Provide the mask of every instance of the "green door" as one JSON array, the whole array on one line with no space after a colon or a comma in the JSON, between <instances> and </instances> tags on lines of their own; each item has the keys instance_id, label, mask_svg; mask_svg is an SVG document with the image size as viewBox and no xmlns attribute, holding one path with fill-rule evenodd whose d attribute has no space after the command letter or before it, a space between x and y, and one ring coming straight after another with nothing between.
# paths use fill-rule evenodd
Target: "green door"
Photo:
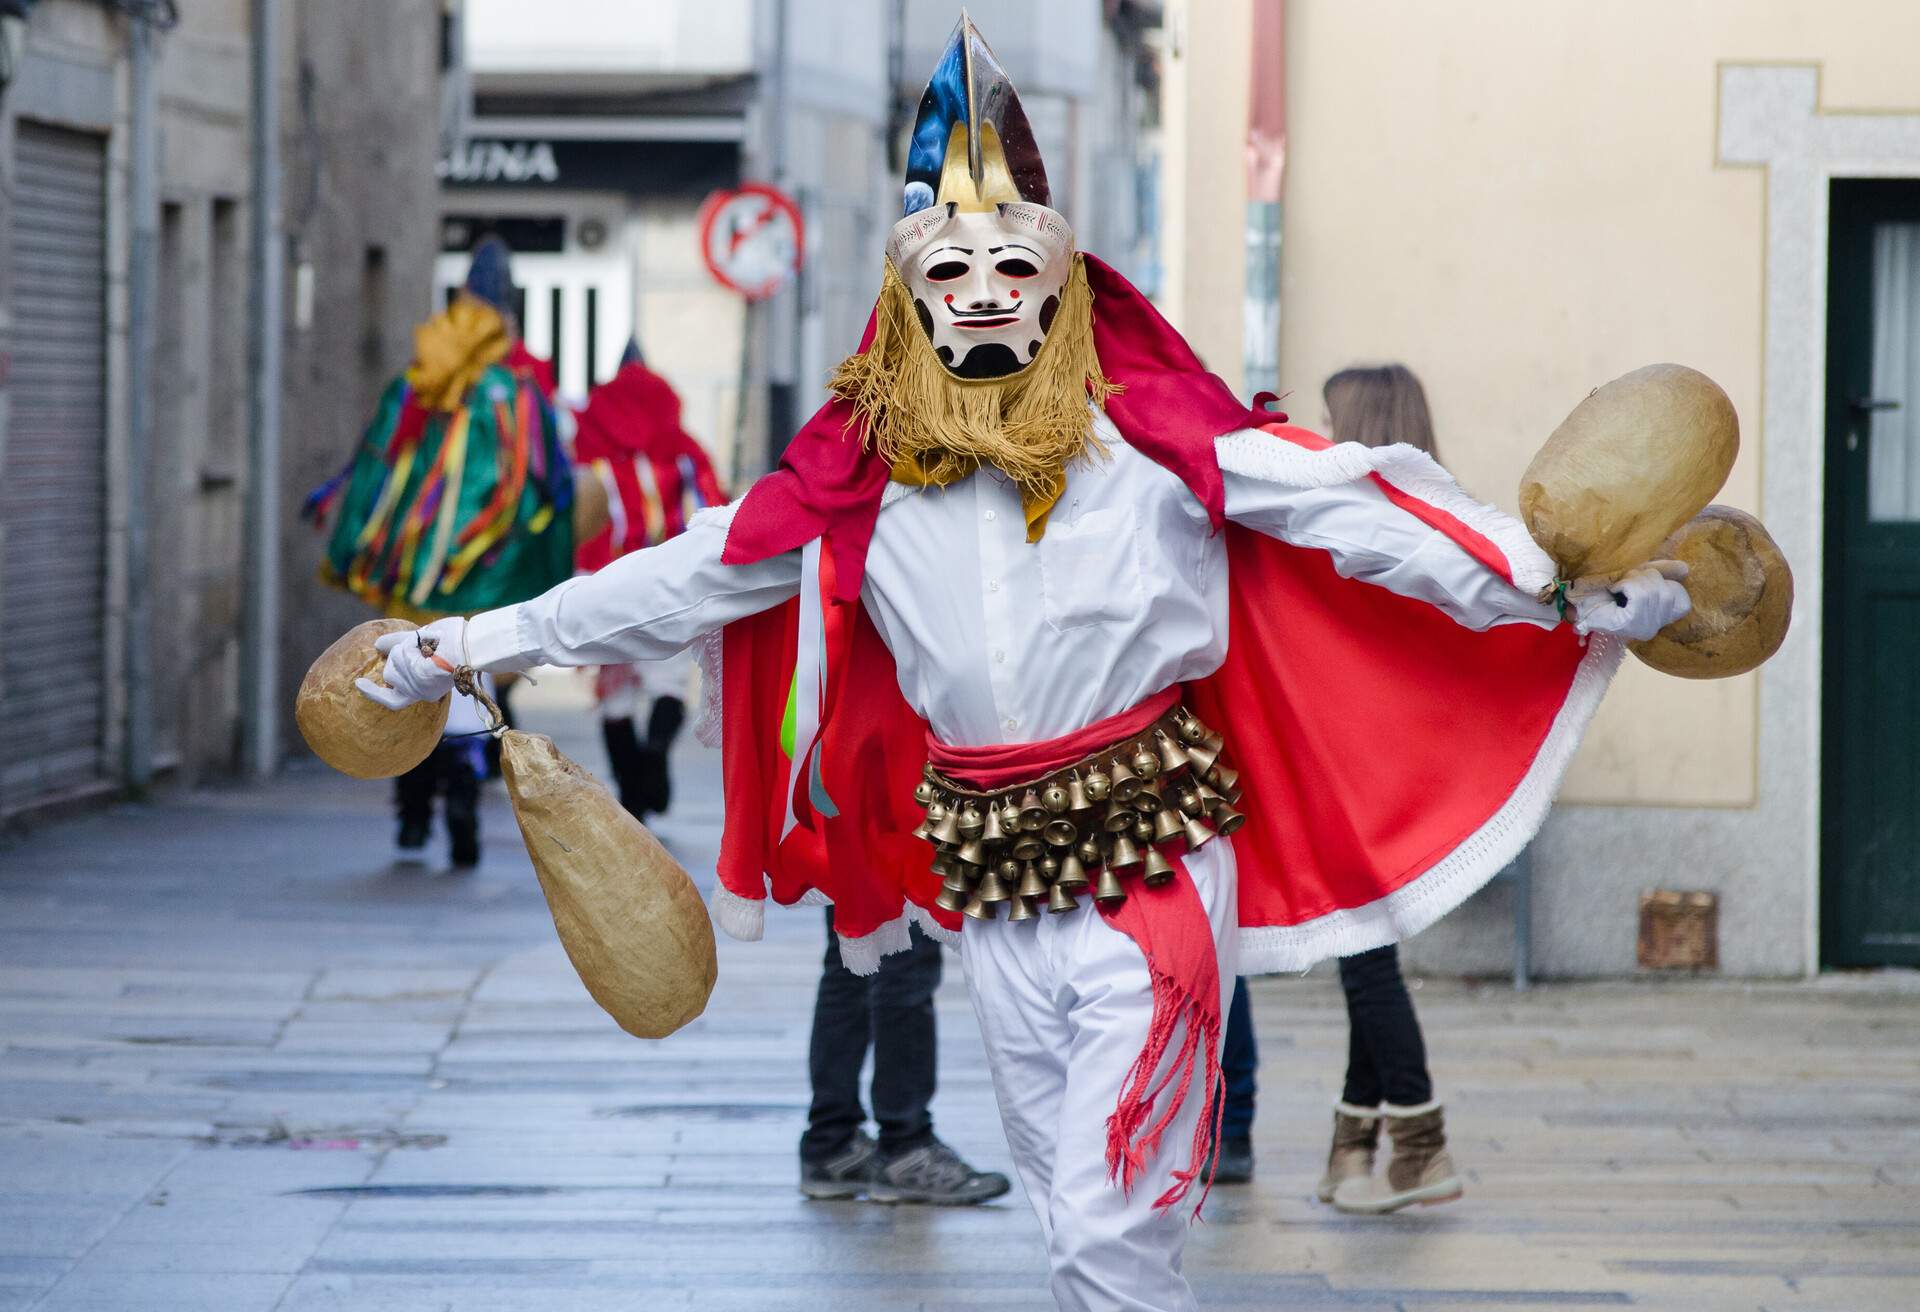
<instances>
[{"instance_id":1,"label":"green door","mask_svg":"<svg viewBox=\"0 0 1920 1312\"><path fill-rule=\"evenodd\" d=\"M1828 363L1823 812L1823 962L1829 966L1920 965L1920 180L1835 180L1831 196Z\"/></svg>"}]
</instances>

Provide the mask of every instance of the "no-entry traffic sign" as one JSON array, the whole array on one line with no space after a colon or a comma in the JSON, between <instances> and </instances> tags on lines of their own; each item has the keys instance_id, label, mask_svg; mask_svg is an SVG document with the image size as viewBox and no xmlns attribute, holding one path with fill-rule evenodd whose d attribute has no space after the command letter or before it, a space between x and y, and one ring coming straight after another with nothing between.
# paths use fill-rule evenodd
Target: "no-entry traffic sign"
<instances>
[{"instance_id":1,"label":"no-entry traffic sign","mask_svg":"<svg viewBox=\"0 0 1920 1312\"><path fill-rule=\"evenodd\" d=\"M745 183L736 188L714 192L703 205L699 218L698 235L703 261L716 280L752 301L769 296L800 267L804 248L804 229L800 208L777 188L762 183Z\"/></svg>"}]
</instances>

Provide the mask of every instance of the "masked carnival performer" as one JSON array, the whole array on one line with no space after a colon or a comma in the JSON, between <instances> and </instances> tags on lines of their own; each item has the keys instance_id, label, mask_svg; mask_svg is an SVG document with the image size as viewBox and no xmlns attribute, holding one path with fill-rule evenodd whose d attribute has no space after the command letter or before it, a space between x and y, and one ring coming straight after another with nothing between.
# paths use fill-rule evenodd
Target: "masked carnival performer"
<instances>
[{"instance_id":1,"label":"masked carnival performer","mask_svg":"<svg viewBox=\"0 0 1920 1312\"><path fill-rule=\"evenodd\" d=\"M318 525L336 510L321 569L322 577L387 614L421 622L479 611L534 597L570 576L573 550L571 469L559 441L548 370L517 339L509 252L503 243L490 238L476 249L465 286L446 309L415 329L415 358L383 394L377 413L344 470L309 497L305 513ZM408 861L422 855L430 836L435 796L443 796L453 867L467 870L479 861L478 793L485 768L483 721L470 698L456 697L445 740L424 763L395 781L399 853Z\"/></svg>"},{"instance_id":2,"label":"masked carnival performer","mask_svg":"<svg viewBox=\"0 0 1920 1312\"><path fill-rule=\"evenodd\" d=\"M1236 972L1296 970L1418 932L1511 860L1544 817L1561 773L1630 636L1653 633L1688 607L1684 590L1653 570L1573 585L1562 621L1551 564L1515 520L1469 499L1428 456L1404 446L1338 445L1238 402L1134 288L1075 243L1057 211L1020 100L973 27L963 18L923 97L873 323L775 472L660 547L634 553L527 604L431 627L440 649L482 669L659 658L706 635L722 707L727 818L714 911L725 929L756 937L766 897L787 905L813 890L832 899L844 960L858 971L906 945L909 921L958 939L1014 1161L1042 1226L1058 1305L1070 1309L1191 1309L1180 1256L1216 1120L1221 1007ZM444 694L451 677L404 640L371 692L393 704Z\"/></svg>"},{"instance_id":3,"label":"masked carnival performer","mask_svg":"<svg viewBox=\"0 0 1920 1312\"><path fill-rule=\"evenodd\" d=\"M578 543L577 567L590 573L628 553L657 545L683 532L692 516L727 499L706 450L683 428L681 401L669 382L645 364L637 339L630 339L616 375L594 389L577 417L574 452L577 467L595 483L589 493L605 505L605 523ZM687 652L664 660L600 666L595 672L595 690L608 758L623 805L640 820L668 810L671 799L669 752L685 719L685 697L692 673Z\"/></svg>"}]
</instances>

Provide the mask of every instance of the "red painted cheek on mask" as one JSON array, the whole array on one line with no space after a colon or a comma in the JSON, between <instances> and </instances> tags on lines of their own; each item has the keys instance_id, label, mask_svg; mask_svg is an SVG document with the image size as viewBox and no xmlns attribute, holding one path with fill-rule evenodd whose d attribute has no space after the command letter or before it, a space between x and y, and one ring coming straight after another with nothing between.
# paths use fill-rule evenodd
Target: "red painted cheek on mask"
<instances>
[{"instance_id":1,"label":"red painted cheek on mask","mask_svg":"<svg viewBox=\"0 0 1920 1312\"><path fill-rule=\"evenodd\" d=\"M945 294L944 299L945 303L950 304L954 301L954 294Z\"/></svg>"},{"instance_id":2,"label":"red painted cheek on mask","mask_svg":"<svg viewBox=\"0 0 1920 1312\"><path fill-rule=\"evenodd\" d=\"M1020 293L1016 288L1010 291L1010 297L1015 300L1019 299Z\"/></svg>"}]
</instances>

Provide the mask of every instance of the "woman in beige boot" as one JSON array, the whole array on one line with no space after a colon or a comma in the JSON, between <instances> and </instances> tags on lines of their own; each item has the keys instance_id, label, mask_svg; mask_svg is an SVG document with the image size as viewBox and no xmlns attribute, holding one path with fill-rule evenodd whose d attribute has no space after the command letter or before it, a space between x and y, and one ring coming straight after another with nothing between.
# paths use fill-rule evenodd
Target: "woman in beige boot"
<instances>
[{"instance_id":1,"label":"woman in beige boot","mask_svg":"<svg viewBox=\"0 0 1920 1312\"><path fill-rule=\"evenodd\" d=\"M1443 1110L1433 1096L1421 1032L1399 967L1396 949L1390 946L1339 960L1350 1020L1350 1056L1343 1100L1335 1106L1332 1148L1317 1197L1343 1212L1369 1214L1392 1212L1410 1205L1450 1202L1464 1191L1446 1150ZM1373 1173L1382 1122L1393 1149L1383 1175Z\"/></svg>"},{"instance_id":2,"label":"woman in beige boot","mask_svg":"<svg viewBox=\"0 0 1920 1312\"><path fill-rule=\"evenodd\" d=\"M1335 1108L1332 1147L1316 1196L1343 1212L1370 1214L1391 1212L1410 1205L1449 1202L1461 1197L1462 1186L1446 1150L1443 1110L1434 1099L1422 1035L1400 968L1396 949L1390 945L1338 961L1350 1021L1350 1054L1343 1099ZM1404 443L1433 454L1434 436L1424 392L1416 376L1402 364L1342 370L1325 384L1326 425L1335 441L1357 441L1370 446ZM1383 1176L1373 1174L1380 1127L1384 1120L1393 1151Z\"/></svg>"}]
</instances>

